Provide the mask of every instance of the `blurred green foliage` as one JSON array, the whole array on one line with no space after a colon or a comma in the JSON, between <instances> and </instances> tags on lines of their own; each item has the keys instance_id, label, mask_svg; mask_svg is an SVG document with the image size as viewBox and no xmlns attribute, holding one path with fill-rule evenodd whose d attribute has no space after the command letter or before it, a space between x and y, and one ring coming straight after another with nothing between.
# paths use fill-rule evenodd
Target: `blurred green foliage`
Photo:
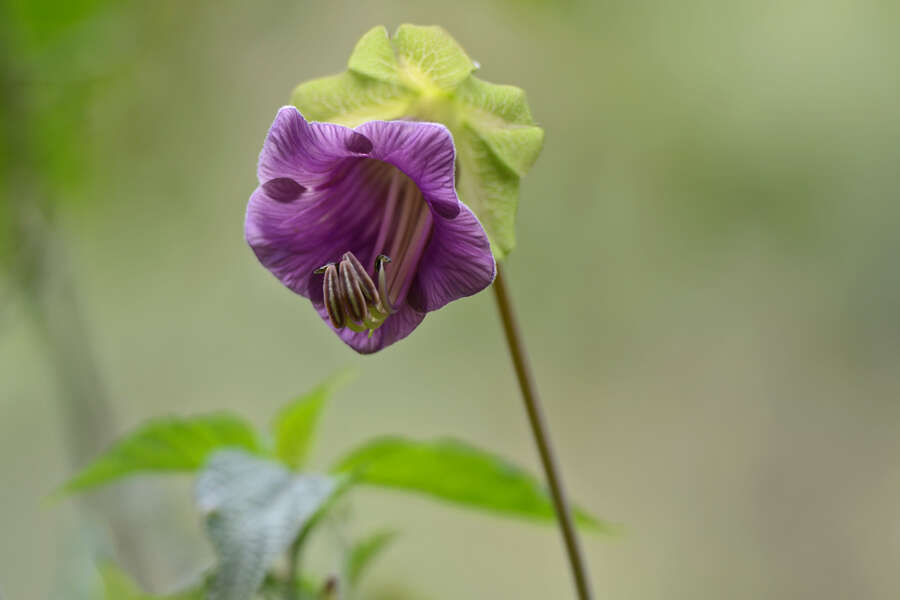
<instances>
[{"instance_id":1,"label":"blurred green foliage","mask_svg":"<svg viewBox=\"0 0 900 600\"><path fill-rule=\"evenodd\" d=\"M900 7L895 0L557 1L194 2L134 0L100 3L77 18L79 2L0 3L2 189L0 246L28 252L16 280L70 281L119 422L84 436L102 443L154 417L226 410L265 424L283 399L349 361L360 369L365 385L323 417L313 460L329 465L355 440L391 432L421 440L453 435L523 461L533 456L489 295L480 295L432 314L409 340L365 361L351 356L306 307L259 268L240 235L264 131L297 82L345 68L348 49L375 24L441 24L482 66L479 76L526 88L534 117L547 134L542 154L521 187L516 249L507 267L572 495L630 526L619 543L585 541L598 595L649 600L897 598L900 550L891 531L900 494L895 458L900 455L900 311L900 235L900 110ZM60 541L99 538L83 515L37 503L71 472L58 383L22 296L0 294L0 531L0 587L8 598L63 597L47 573L70 574L86 550ZM370 596L555 598L570 590L555 530L443 511L404 495L363 492L359 529L403 524L404 537L361 584ZM134 572L143 589L156 593L202 568L213 556L181 483L121 484L147 564ZM24 245L20 207L27 203L53 225ZM310 550L311 568L330 569L335 549L324 543ZM64 248L48 265L35 258L47 237ZM25 20L25 14L48 14L47 25ZM76 356L85 346L77 335L67 341Z\"/></svg>"},{"instance_id":2,"label":"blurred green foliage","mask_svg":"<svg viewBox=\"0 0 900 600\"><path fill-rule=\"evenodd\" d=\"M291 472L299 468L298 458L305 455L324 406L337 387L348 378L346 372L332 377L280 409L273 425L274 442L263 442L242 419L226 415L155 421L126 434L63 486L62 493L79 493L135 475L168 472L196 472L195 500L218 558L208 589L210 600L246 600L261 590L269 570L290 546L289 561L297 562L313 530L334 511L338 499L358 484L382 486L423 494L473 508L526 519L552 521L555 513L548 493L537 480L510 462L453 439L435 443L410 441L399 437L378 439L350 451L327 475ZM382 532L346 548L343 568L335 580L340 589L354 590L365 567L394 537ZM605 529L598 520L582 510L576 512L577 523L596 532ZM131 584L115 570L103 572L108 595L110 583L130 589ZM300 583L299 578L288 578L285 585Z\"/></svg>"}]
</instances>

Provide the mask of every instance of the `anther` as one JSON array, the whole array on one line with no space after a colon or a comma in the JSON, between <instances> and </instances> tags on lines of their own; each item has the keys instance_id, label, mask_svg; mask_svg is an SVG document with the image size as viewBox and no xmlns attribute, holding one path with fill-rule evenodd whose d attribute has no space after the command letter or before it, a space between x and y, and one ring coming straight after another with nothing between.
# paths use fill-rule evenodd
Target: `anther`
<instances>
[{"instance_id":1,"label":"anther","mask_svg":"<svg viewBox=\"0 0 900 600\"><path fill-rule=\"evenodd\" d=\"M338 269L332 262L324 267L323 294L325 303L326 311L332 324L336 329L340 329L344 327L345 321L341 298L344 294L338 275Z\"/></svg>"},{"instance_id":2,"label":"anther","mask_svg":"<svg viewBox=\"0 0 900 600\"><path fill-rule=\"evenodd\" d=\"M378 287L353 253L348 251L343 256L339 263L330 262L315 270L314 274L323 274L323 299L329 319L336 329L348 328L355 332L363 332L369 329L369 334L383 324L385 319L395 311L379 290L387 290L383 265L391 261L387 255L379 255L375 261L376 275L379 282Z\"/></svg>"},{"instance_id":3,"label":"anther","mask_svg":"<svg viewBox=\"0 0 900 600\"><path fill-rule=\"evenodd\" d=\"M349 260L345 257L339 265L338 270L346 295L348 301L346 305L348 316L354 321L358 323L365 321L368 313L365 298Z\"/></svg>"},{"instance_id":4,"label":"anther","mask_svg":"<svg viewBox=\"0 0 900 600\"><path fill-rule=\"evenodd\" d=\"M354 274L366 299L367 300L376 304L380 304L380 298L376 286L366 271L361 263L352 252L346 252L343 256L344 261L347 261L352 268Z\"/></svg>"}]
</instances>

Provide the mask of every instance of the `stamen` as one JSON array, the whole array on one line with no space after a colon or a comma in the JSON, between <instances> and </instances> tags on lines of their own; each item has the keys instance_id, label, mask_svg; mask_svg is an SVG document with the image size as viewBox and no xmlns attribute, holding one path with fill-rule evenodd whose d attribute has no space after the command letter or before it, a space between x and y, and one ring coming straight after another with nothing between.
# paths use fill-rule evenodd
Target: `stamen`
<instances>
[{"instance_id":1,"label":"stamen","mask_svg":"<svg viewBox=\"0 0 900 600\"><path fill-rule=\"evenodd\" d=\"M401 250L404 246L404 242L407 235L407 231L411 217L416 208L412 195L416 192L415 186L411 181L407 181L403 193L402 204L396 225L393 229L393 237L391 247L389 254L399 260L401 256Z\"/></svg>"},{"instance_id":2,"label":"stamen","mask_svg":"<svg viewBox=\"0 0 900 600\"><path fill-rule=\"evenodd\" d=\"M348 328L356 332L369 331L370 336L375 329L381 326L393 310L383 302L379 289L353 253L348 251L344 254L339 264L329 263L315 270L315 274L324 274L323 283L323 297L329 320L336 329ZM381 286L384 287L384 274L383 263L390 262L388 256L379 255L376 259L376 269L380 275Z\"/></svg>"},{"instance_id":3,"label":"stamen","mask_svg":"<svg viewBox=\"0 0 900 600\"><path fill-rule=\"evenodd\" d=\"M392 298L404 298L412 282L413 277L430 235L433 218L430 210L419 195L421 204L415 218L411 222L404 242L402 258L394 271L390 289Z\"/></svg>"},{"instance_id":4,"label":"stamen","mask_svg":"<svg viewBox=\"0 0 900 600\"><path fill-rule=\"evenodd\" d=\"M391 311L400 303L407 293L429 237L433 220L430 209L417 185L397 168L393 173L380 229L374 250L389 253L394 259L394 263L389 270L383 267L388 261L383 261L379 264L377 255L374 267L375 277L383 305Z\"/></svg>"},{"instance_id":5,"label":"stamen","mask_svg":"<svg viewBox=\"0 0 900 600\"><path fill-rule=\"evenodd\" d=\"M366 319L368 311L367 311L365 298L356 278L352 276L353 269L346 257L339 265L339 275L345 291L345 296L348 301L345 307L347 308L346 312L350 319L358 323L362 322Z\"/></svg>"},{"instance_id":6,"label":"stamen","mask_svg":"<svg viewBox=\"0 0 900 600\"><path fill-rule=\"evenodd\" d=\"M361 288L366 300L378 304L380 303L379 295L374 283L359 261L352 252L347 252L343 255L343 259L348 262L352 269L354 275L359 282Z\"/></svg>"},{"instance_id":7,"label":"stamen","mask_svg":"<svg viewBox=\"0 0 900 600\"><path fill-rule=\"evenodd\" d=\"M333 326L337 329L343 328L345 320L341 300L343 293L338 276L338 270L334 263L330 263L317 271L324 269L323 294L325 303L326 311Z\"/></svg>"}]
</instances>

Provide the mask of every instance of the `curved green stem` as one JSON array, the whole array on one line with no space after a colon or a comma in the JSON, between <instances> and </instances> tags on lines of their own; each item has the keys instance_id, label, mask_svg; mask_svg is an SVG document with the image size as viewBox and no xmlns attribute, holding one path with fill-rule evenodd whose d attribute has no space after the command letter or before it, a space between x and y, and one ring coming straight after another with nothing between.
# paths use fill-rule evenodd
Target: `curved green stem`
<instances>
[{"instance_id":1,"label":"curved green stem","mask_svg":"<svg viewBox=\"0 0 900 600\"><path fill-rule=\"evenodd\" d=\"M578 594L579 600L593 600L588 574L580 544L564 489L559 468L551 442L546 422L537 393L534 379L528 360L524 342L521 335L504 278L502 267L498 263L496 276L493 286L506 338L530 424L550 490Z\"/></svg>"}]
</instances>

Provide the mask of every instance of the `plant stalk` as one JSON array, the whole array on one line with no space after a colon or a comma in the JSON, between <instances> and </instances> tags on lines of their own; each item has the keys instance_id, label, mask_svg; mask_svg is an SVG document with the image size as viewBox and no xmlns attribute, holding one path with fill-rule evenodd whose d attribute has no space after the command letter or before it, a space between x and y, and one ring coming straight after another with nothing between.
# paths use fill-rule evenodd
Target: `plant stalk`
<instances>
[{"instance_id":1,"label":"plant stalk","mask_svg":"<svg viewBox=\"0 0 900 600\"><path fill-rule=\"evenodd\" d=\"M514 311L504 277L503 269L499 263L493 287L505 335L532 431L546 477L578 594L580 600L593 600L589 578L578 536L563 486L560 471L551 442L546 421L538 396L533 374L530 367L525 346Z\"/></svg>"},{"instance_id":2,"label":"plant stalk","mask_svg":"<svg viewBox=\"0 0 900 600\"><path fill-rule=\"evenodd\" d=\"M299 558L305 536L301 534L292 542L288 552L288 571L286 580L285 597L286 600L298 600Z\"/></svg>"}]
</instances>

